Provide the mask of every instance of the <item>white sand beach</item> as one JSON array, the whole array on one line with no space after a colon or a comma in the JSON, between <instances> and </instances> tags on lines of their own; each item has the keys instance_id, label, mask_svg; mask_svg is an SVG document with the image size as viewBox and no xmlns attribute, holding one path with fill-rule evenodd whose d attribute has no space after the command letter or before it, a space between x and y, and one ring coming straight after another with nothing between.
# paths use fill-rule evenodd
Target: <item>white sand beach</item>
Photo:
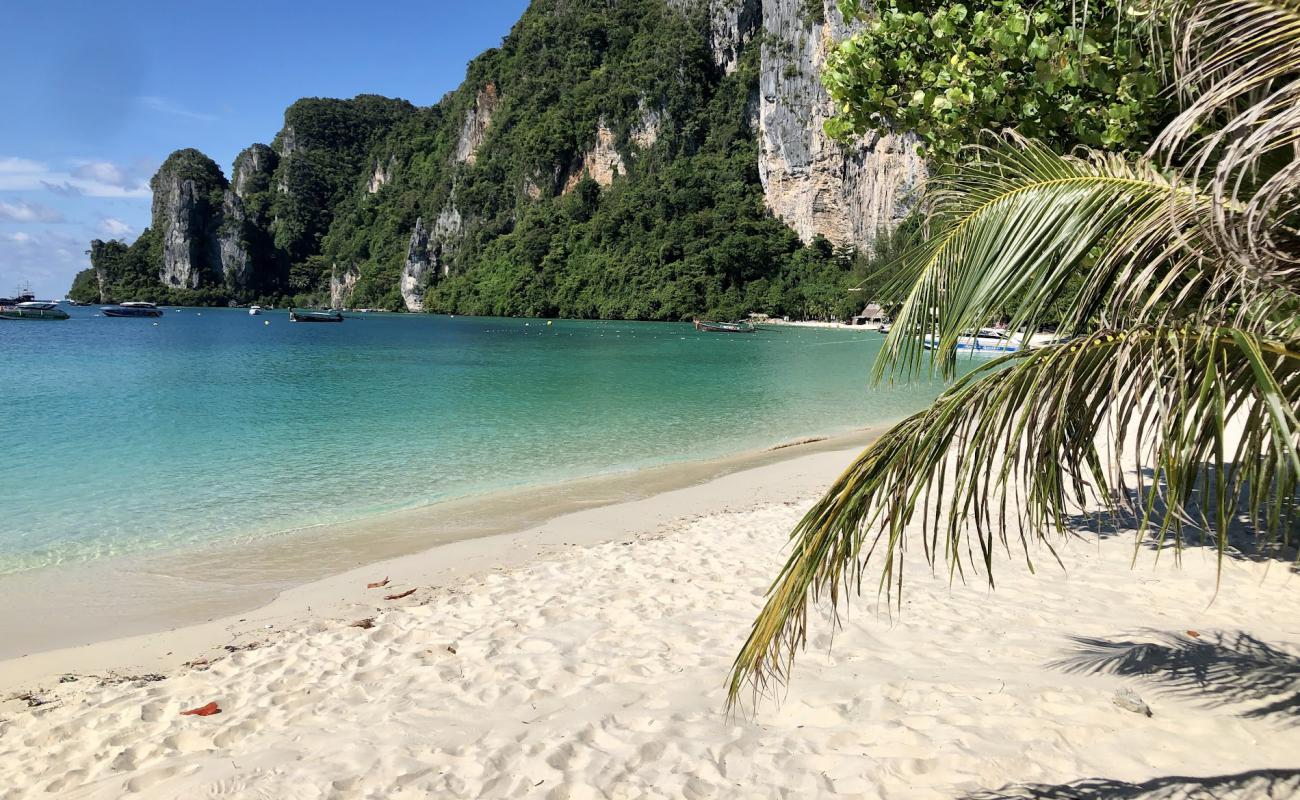
<instances>
[{"instance_id":1,"label":"white sand beach","mask_svg":"<svg viewBox=\"0 0 1300 800\"><path fill-rule=\"evenodd\" d=\"M968 797L1291 797L1300 793L1300 594L1289 564L1229 559L1216 597L1214 555L1192 548L1177 569L1171 556L1134 550L1131 535L1084 536L1062 548L1065 574L1043 552L1035 575L1015 560L1004 560L994 593L978 579L955 586L917 562L911 569L901 612L891 616L872 595L854 604L842 631L820 622L786 692L724 715L726 673L782 560L787 533L816 495L855 454L842 451L807 454L633 502L570 514L525 531L446 546L342 574L286 593L268 608L199 626L0 662L0 798L294 798L537 797L541 798ZM1152 710L1150 718L1113 703L1120 689L1135 691ZM211 717L180 714L210 702L222 710Z\"/></svg>"}]
</instances>

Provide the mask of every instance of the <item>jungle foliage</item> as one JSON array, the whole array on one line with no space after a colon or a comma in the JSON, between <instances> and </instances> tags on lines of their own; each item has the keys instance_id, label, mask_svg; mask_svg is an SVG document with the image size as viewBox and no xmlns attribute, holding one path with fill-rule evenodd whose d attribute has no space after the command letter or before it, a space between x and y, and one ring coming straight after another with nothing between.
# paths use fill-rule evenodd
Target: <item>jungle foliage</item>
<instances>
[{"instance_id":1,"label":"jungle foliage","mask_svg":"<svg viewBox=\"0 0 1300 800\"><path fill-rule=\"evenodd\" d=\"M256 144L239 157L232 177L239 200L218 226L225 237L236 236L253 266L236 281L215 271L194 291L157 286L160 251L152 229L126 250L100 246L106 299L325 305L345 275L352 282L343 302L351 306L405 309L400 280L410 255L429 264L418 290L426 310L459 313L673 320L702 315L732 319L751 311L805 318L845 318L861 308L871 255L835 248L825 241L803 242L764 205L756 129L761 40L749 41L730 75L714 63L707 2L685 7L660 0L535 0L500 45L470 62L464 84L430 108L367 94L349 100L306 98L290 106L272 148ZM939 157L980 127L999 124L1026 126L1061 149L1080 143L1135 142L1165 108L1154 93L1154 56L1117 21L1118 5L1107 0L1086 34L1066 25L1066 0L1049 0L1031 13L1010 0L964 5L944 3L881 6L879 19L839 48L826 77L832 93L868 97L831 122L843 132L887 124L916 128ZM825 21L823 3L809 0L799 15L808 28ZM86 300L100 281L81 277L74 295ZM899 103L896 83L925 101ZM417 220L429 237L411 250ZM868 9L858 3L843 3L849 13Z\"/></svg>"}]
</instances>

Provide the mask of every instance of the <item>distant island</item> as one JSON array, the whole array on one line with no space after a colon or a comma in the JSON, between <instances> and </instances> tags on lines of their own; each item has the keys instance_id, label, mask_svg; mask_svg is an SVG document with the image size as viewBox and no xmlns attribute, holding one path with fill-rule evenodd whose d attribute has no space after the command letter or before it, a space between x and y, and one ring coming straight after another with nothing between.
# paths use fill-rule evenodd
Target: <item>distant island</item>
<instances>
[{"instance_id":1,"label":"distant island","mask_svg":"<svg viewBox=\"0 0 1300 800\"><path fill-rule=\"evenodd\" d=\"M285 304L498 315L675 320L702 314L731 319L752 311L803 318L846 318L861 307L862 256L877 237L907 215L925 168L909 137L873 136L846 146L822 131L833 108L818 78L829 44L849 30L833 8L813 15L803 0L722 3L705 0L634 0L610 6L540 0L529 7L501 45L471 62L463 85L430 108L378 96L300 99L286 110L283 127L270 144L253 144L238 155L228 178L217 163L195 149L178 150L153 176L152 224L132 243L96 240L90 245L91 267L77 275L68 296L87 303L138 299L192 305Z\"/></svg>"}]
</instances>

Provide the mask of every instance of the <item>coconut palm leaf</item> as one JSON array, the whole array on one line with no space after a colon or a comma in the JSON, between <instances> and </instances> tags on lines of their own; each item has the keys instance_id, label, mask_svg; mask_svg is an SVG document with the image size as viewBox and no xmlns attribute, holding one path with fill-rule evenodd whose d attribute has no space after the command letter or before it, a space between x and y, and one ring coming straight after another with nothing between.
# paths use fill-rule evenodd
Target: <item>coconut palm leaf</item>
<instances>
[{"instance_id":1,"label":"coconut palm leaf","mask_svg":"<svg viewBox=\"0 0 1300 800\"><path fill-rule=\"evenodd\" d=\"M1163 14L1174 39L1175 88L1186 106L1181 121L1171 125L1162 138L1190 137L1197 133L1195 125L1218 113L1236 114L1269 92L1269 86L1281 79L1293 79L1300 70L1300 3L1295 0L1167 0L1156 4L1157 13Z\"/></svg>"},{"instance_id":2,"label":"coconut palm leaf","mask_svg":"<svg viewBox=\"0 0 1300 800\"><path fill-rule=\"evenodd\" d=\"M1082 157L1060 156L1043 145L1006 132L968 150L969 162L935 178L927 190L932 236L899 260L890 290L905 301L876 366L877 379L898 369L913 374L931 362L947 376L954 375L957 343L960 336L1007 314L1015 331L1036 331L1051 307L1065 297L1071 310L1060 329L1067 334L1090 329L1097 322L1118 327L1159 315L1224 309L1243 301L1250 282L1240 272L1201 257L1205 246L1199 223L1206 198L1148 162L1129 163L1112 155L1086 152ZM933 361L925 349L936 344Z\"/></svg>"},{"instance_id":3,"label":"coconut palm leaf","mask_svg":"<svg viewBox=\"0 0 1300 800\"><path fill-rule=\"evenodd\" d=\"M1149 154L1168 163L1182 162L1188 180L1203 187L1213 202L1209 217L1221 256L1247 266L1254 272L1295 289L1300 278L1300 252L1293 217L1300 186L1300 164L1295 157L1300 138L1300 3L1295 0L1171 0L1162 5L1175 41L1174 83L1186 103L1184 111L1158 136ZM1240 213L1230 220L1223 210L1235 206Z\"/></svg>"},{"instance_id":4,"label":"coconut palm leaf","mask_svg":"<svg viewBox=\"0 0 1300 800\"><path fill-rule=\"evenodd\" d=\"M787 676L793 657L806 641L808 605L825 597L836 610L849 592L860 592L869 566L880 567L879 589L894 598L903 590L903 557L913 523L930 568L945 567L952 579L971 571L994 583L994 554L1018 552L1033 569L1032 542L1042 542L1051 553L1051 535L1069 533L1068 516L1098 501L1113 513L1136 513L1141 533L1180 548L1189 530L1212 531L1221 552L1241 497L1246 496L1250 519L1269 543L1292 541L1300 472L1300 339L1275 340L1242 329L1145 326L1126 330L1103 330L1067 343L1016 353L983 366L956 383L930 407L891 429L857 459L803 519L792 535L793 550L733 667L729 696L734 703L748 680L759 690ZM1128 461L1152 465L1154 475L1131 480Z\"/></svg>"}]
</instances>

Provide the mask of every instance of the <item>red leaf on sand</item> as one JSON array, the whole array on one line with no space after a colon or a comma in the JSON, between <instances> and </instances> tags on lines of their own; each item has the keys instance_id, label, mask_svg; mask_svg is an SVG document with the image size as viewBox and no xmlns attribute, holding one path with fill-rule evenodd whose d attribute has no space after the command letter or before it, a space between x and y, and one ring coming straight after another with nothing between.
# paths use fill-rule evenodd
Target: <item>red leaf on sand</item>
<instances>
[{"instance_id":1,"label":"red leaf on sand","mask_svg":"<svg viewBox=\"0 0 1300 800\"><path fill-rule=\"evenodd\" d=\"M201 707L181 712L182 715L210 716L216 714L222 713L222 710L215 701L207 704Z\"/></svg>"},{"instance_id":2,"label":"red leaf on sand","mask_svg":"<svg viewBox=\"0 0 1300 800\"><path fill-rule=\"evenodd\" d=\"M389 582L389 578L385 577L383 580L376 582L368 583L367 586L368 589L379 588L386 586Z\"/></svg>"},{"instance_id":3,"label":"red leaf on sand","mask_svg":"<svg viewBox=\"0 0 1300 800\"><path fill-rule=\"evenodd\" d=\"M406 597L414 593L417 589L413 588L406 591L385 596L384 600L394 600Z\"/></svg>"},{"instance_id":4,"label":"red leaf on sand","mask_svg":"<svg viewBox=\"0 0 1300 800\"><path fill-rule=\"evenodd\" d=\"M1186 632L1189 637L1195 638L1199 638L1201 634L1195 630L1187 630Z\"/></svg>"}]
</instances>

